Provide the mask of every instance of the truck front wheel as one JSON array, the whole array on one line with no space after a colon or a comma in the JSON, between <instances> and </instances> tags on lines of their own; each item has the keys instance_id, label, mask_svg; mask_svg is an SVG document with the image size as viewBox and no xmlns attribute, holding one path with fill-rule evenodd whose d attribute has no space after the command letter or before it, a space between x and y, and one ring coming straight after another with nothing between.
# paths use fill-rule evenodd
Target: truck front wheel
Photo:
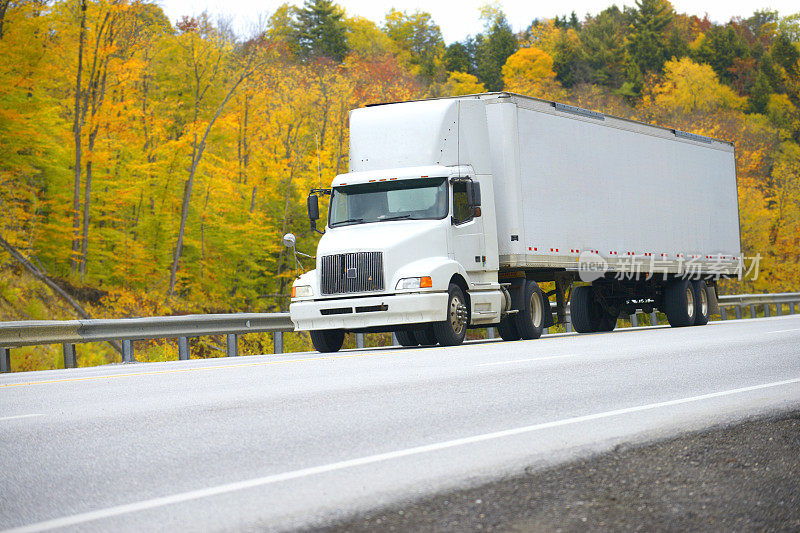
<instances>
[{"instance_id":1,"label":"truck front wheel","mask_svg":"<svg viewBox=\"0 0 800 533\"><path fill-rule=\"evenodd\" d=\"M695 296L695 292L691 281L684 279L674 279L665 286L664 293L664 310L669 322L672 327L681 327L694 325L698 308Z\"/></svg>"},{"instance_id":2,"label":"truck front wheel","mask_svg":"<svg viewBox=\"0 0 800 533\"><path fill-rule=\"evenodd\" d=\"M466 305L466 301L463 292L459 286L451 283L448 290L448 303L447 307L446 320L442 322L435 323L433 328L437 341L443 346L453 346L460 345L465 339L468 323L468 313Z\"/></svg>"},{"instance_id":3,"label":"truck front wheel","mask_svg":"<svg viewBox=\"0 0 800 533\"><path fill-rule=\"evenodd\" d=\"M417 330L413 332L414 337L417 344L424 347L429 346L433 346L437 344L437 341L433 326L426 326L425 328Z\"/></svg>"},{"instance_id":4,"label":"truck front wheel","mask_svg":"<svg viewBox=\"0 0 800 533\"><path fill-rule=\"evenodd\" d=\"M345 334L343 330L314 330L309 332L311 337L312 343L315 349L320 352L325 353L336 352L340 350L343 344Z\"/></svg>"},{"instance_id":5,"label":"truck front wheel","mask_svg":"<svg viewBox=\"0 0 800 533\"><path fill-rule=\"evenodd\" d=\"M420 344L416 338L415 334L413 330L396 330L395 335L397 340L400 345L406 347L411 347L416 346Z\"/></svg>"}]
</instances>

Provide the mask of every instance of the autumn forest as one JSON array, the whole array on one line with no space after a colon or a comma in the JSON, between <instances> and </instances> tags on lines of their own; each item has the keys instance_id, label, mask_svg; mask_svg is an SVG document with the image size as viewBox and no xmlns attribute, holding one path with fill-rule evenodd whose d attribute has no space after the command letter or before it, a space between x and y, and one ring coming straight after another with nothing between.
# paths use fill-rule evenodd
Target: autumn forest
<instances>
[{"instance_id":1,"label":"autumn forest","mask_svg":"<svg viewBox=\"0 0 800 533\"><path fill-rule=\"evenodd\" d=\"M107 318L194 313L287 310L291 281L299 272L280 239L289 230L297 235L298 249L313 254L318 236L310 230L304 202L309 188L328 184L334 175L348 170L348 110L373 103L504 90L566 103L735 142L742 242L745 255L761 254L760 274L755 281L726 283L727 292L780 292L800 289L800 15L761 10L721 23L679 13L665 0L636 0L634 7L610 7L591 17L573 13L532 21L513 21L518 33L496 4L481 9L482 33L448 45L429 13L391 10L379 24L347 12L329 0L307 0L301 8L285 4L242 36L225 21L202 16L171 22L155 2L141 0L0 0L0 320ZM59 367L56 347L19 350L18 369ZM81 365L120 360L111 347L98 345L81 351ZM142 355L151 360L174 357L174 346L154 342ZM251 350L269 353L270 342L253 336ZM203 357L218 353L208 341L192 351Z\"/></svg>"}]
</instances>

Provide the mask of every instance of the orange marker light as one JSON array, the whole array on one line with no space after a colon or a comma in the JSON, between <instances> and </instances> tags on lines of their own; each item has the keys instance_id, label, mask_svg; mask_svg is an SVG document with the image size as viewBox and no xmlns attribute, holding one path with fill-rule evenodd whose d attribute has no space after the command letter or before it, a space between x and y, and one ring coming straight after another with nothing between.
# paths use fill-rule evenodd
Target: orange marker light
<instances>
[{"instance_id":1,"label":"orange marker light","mask_svg":"<svg viewBox=\"0 0 800 533\"><path fill-rule=\"evenodd\" d=\"M296 288L293 286L291 289L291 297L294 298L296 297Z\"/></svg>"},{"instance_id":2,"label":"orange marker light","mask_svg":"<svg viewBox=\"0 0 800 533\"><path fill-rule=\"evenodd\" d=\"M423 276L420 280L420 288L428 288L432 287L432 281L431 277L427 276Z\"/></svg>"}]
</instances>

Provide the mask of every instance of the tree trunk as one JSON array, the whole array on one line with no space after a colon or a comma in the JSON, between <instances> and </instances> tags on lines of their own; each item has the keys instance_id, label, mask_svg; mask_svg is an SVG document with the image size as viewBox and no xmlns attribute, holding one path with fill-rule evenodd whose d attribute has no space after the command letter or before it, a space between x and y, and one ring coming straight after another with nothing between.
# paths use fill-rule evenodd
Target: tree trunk
<instances>
[{"instance_id":1,"label":"tree trunk","mask_svg":"<svg viewBox=\"0 0 800 533\"><path fill-rule=\"evenodd\" d=\"M41 281L73 308L80 317L84 319L91 319L91 317L85 309L59 286L49 278L46 274L42 272L26 258L12 245L0 236L0 247L4 248L11 256L15 260L25 268L37 279ZM122 349L120 343L116 341L107 341L115 350L121 353Z\"/></svg>"},{"instance_id":2,"label":"tree trunk","mask_svg":"<svg viewBox=\"0 0 800 533\"><path fill-rule=\"evenodd\" d=\"M253 65L252 56L238 78L217 108L215 113L209 122L199 143L194 141L192 161L182 203L181 219L177 241L174 253L173 262L170 275L170 283L167 297L171 298L174 292L179 261L181 256L189 205L191 196L192 187L197 168L203 155L207 139L213 126L241 83L251 75L258 66ZM200 105L198 100L195 105Z\"/></svg>"},{"instance_id":3,"label":"tree trunk","mask_svg":"<svg viewBox=\"0 0 800 533\"><path fill-rule=\"evenodd\" d=\"M82 161L81 146L82 115L80 107L82 84L83 53L85 44L87 0L80 0L80 8L81 12L78 55L78 64L75 87L74 118L73 128L75 149L73 189L73 229L72 252L70 258L71 273L76 273L78 265L77 260L80 247L80 185Z\"/></svg>"},{"instance_id":4,"label":"tree trunk","mask_svg":"<svg viewBox=\"0 0 800 533\"><path fill-rule=\"evenodd\" d=\"M88 231L90 219L89 209L90 205L91 188L92 182L92 160L86 161L86 175L84 189L83 222L83 226L81 244L81 252L79 272L82 280L86 273L86 267L88 251ZM89 150L91 153L91 145Z\"/></svg>"},{"instance_id":5,"label":"tree trunk","mask_svg":"<svg viewBox=\"0 0 800 533\"><path fill-rule=\"evenodd\" d=\"M10 0L0 0L0 39L4 38L4 25L5 17L8 7L10 3Z\"/></svg>"}]
</instances>

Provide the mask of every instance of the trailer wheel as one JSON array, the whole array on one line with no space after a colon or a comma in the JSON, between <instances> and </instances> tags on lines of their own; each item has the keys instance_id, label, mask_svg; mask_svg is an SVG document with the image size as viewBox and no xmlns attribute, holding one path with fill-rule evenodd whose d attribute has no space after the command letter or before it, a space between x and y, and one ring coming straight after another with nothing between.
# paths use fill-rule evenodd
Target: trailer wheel
<instances>
[{"instance_id":1,"label":"trailer wheel","mask_svg":"<svg viewBox=\"0 0 800 533\"><path fill-rule=\"evenodd\" d=\"M453 346L460 345L464 341L468 325L468 311L466 305L466 301L463 292L459 286L451 283L448 290L448 301L446 317L446 321L435 323L433 326L436 340L443 346Z\"/></svg>"},{"instance_id":2,"label":"trailer wheel","mask_svg":"<svg viewBox=\"0 0 800 533\"><path fill-rule=\"evenodd\" d=\"M521 336L517 329L516 322L513 315L506 315L496 327L500 336L503 341L513 341L520 340Z\"/></svg>"},{"instance_id":3,"label":"trailer wheel","mask_svg":"<svg viewBox=\"0 0 800 533\"><path fill-rule=\"evenodd\" d=\"M665 286L664 301L665 312L671 327L682 327L694 325L698 307L696 304L695 294L691 281L684 279L676 279L671 281Z\"/></svg>"},{"instance_id":4,"label":"trailer wheel","mask_svg":"<svg viewBox=\"0 0 800 533\"><path fill-rule=\"evenodd\" d=\"M313 346L318 351L324 353L336 352L340 350L343 344L345 333L343 330L311 330L310 334Z\"/></svg>"},{"instance_id":5,"label":"trailer wheel","mask_svg":"<svg viewBox=\"0 0 800 533\"><path fill-rule=\"evenodd\" d=\"M394 332L397 340L401 346L407 347L411 347L416 346L420 344L415 335L414 331L410 330L398 330Z\"/></svg>"},{"instance_id":6,"label":"trailer wheel","mask_svg":"<svg viewBox=\"0 0 800 533\"><path fill-rule=\"evenodd\" d=\"M549 300L543 294L537 283L531 280L526 282L525 291L524 308L519 311L515 316L516 328L520 337L525 340L538 339L542 334L544 328L546 313L550 312Z\"/></svg>"},{"instance_id":7,"label":"trailer wheel","mask_svg":"<svg viewBox=\"0 0 800 533\"><path fill-rule=\"evenodd\" d=\"M704 280L696 280L692 282L692 287L696 304L696 313L694 325L699 326L706 325L709 320L710 314L708 290L708 286Z\"/></svg>"},{"instance_id":8,"label":"trailer wheel","mask_svg":"<svg viewBox=\"0 0 800 533\"><path fill-rule=\"evenodd\" d=\"M602 317L600 313L603 310L594 302L593 292L591 286L577 286L572 289L570 301L570 311L572 323L574 330L579 333L589 333L599 331Z\"/></svg>"}]
</instances>

